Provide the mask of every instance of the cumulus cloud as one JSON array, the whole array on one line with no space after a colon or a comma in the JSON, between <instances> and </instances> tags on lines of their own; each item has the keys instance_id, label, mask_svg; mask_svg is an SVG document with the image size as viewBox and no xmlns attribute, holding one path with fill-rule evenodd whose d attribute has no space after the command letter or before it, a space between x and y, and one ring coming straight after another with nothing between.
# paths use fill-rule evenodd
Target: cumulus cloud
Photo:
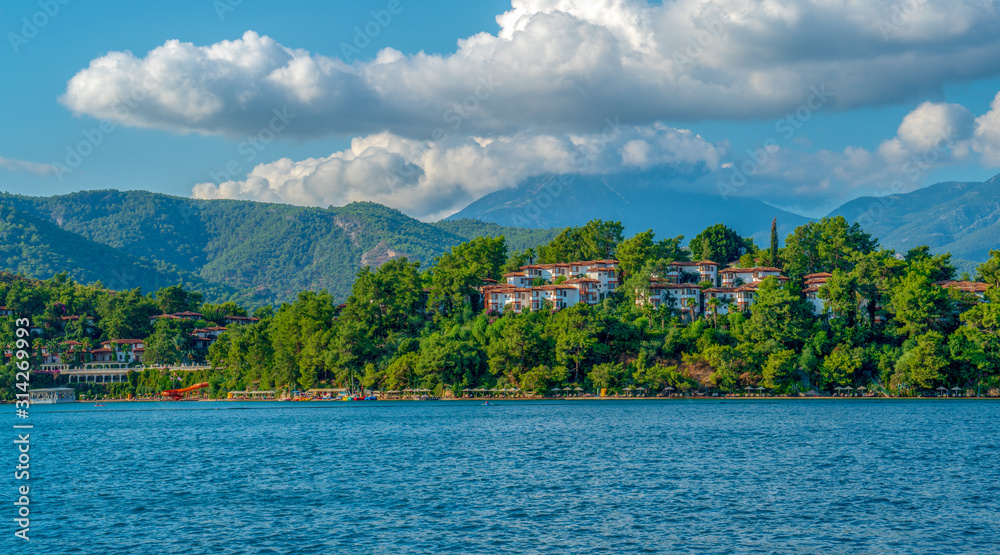
<instances>
[{"instance_id":1,"label":"cumulus cloud","mask_svg":"<svg viewBox=\"0 0 1000 555\"><path fill-rule=\"evenodd\" d=\"M652 126L626 126L610 118L600 133L581 135L524 134L491 138L455 136L439 142L411 139L384 132L354 139L350 148L325 157L296 161L285 159L258 165L243 180L197 184L192 191L195 198L233 198L318 206L339 205L362 200L378 202L427 220L435 220L453 213L482 196L505 187L511 187L527 177L549 173L606 173L620 171L624 163L642 167L664 165L704 172L714 170L727 147L710 143L693 133L659 124ZM636 156L637 144L645 145L641 162Z\"/></svg>"},{"instance_id":2,"label":"cumulus cloud","mask_svg":"<svg viewBox=\"0 0 1000 555\"><path fill-rule=\"evenodd\" d=\"M993 167L1000 166L1000 94L999 92L992 102L990 111L976 119L973 147L975 151L982 153L982 162Z\"/></svg>"},{"instance_id":3,"label":"cumulus cloud","mask_svg":"<svg viewBox=\"0 0 1000 555\"><path fill-rule=\"evenodd\" d=\"M423 140L435 132L507 137L531 127L547 134L590 132L607 115L638 126L660 121L777 117L800 104L811 86L825 85L835 92L830 108L841 109L899 101L938 92L945 83L994 75L1000 65L1000 19L992 2L940 0L901 3L897 0L679 0L654 4L646 0L513 0L511 9L498 17L498 34L481 33L458 41L457 51L448 55L404 54L387 48L370 61L353 63L287 46L248 30L242 38L204 46L172 40L140 57L128 52L113 52L96 59L72 78L61 101L72 110L126 125L213 134L250 134L265 125L273 108L284 108L300 116L288 136L393 134ZM645 147L636 142L628 150L638 163Z\"/></svg>"}]
</instances>

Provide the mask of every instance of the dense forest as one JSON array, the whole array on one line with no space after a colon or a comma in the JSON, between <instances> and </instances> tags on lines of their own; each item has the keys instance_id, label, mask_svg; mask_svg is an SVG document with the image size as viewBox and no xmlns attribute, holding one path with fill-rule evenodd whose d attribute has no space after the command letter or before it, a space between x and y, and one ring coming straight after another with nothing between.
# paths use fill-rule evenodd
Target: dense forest
<instances>
[{"instance_id":1,"label":"dense forest","mask_svg":"<svg viewBox=\"0 0 1000 555\"><path fill-rule=\"evenodd\" d=\"M926 246L900 253L880 248L877 240L839 216L800 226L779 246L777 232L763 249L720 223L707 229L682 246L683 237L659 239L650 231L623 238L621 223L597 221L561 232L547 244L510 253L505 237L479 237L453 247L427 268L401 257L358 271L346 302L340 305L328 291L301 291L294 301L255 309L259 323L230 326L208 350L192 350L189 335L194 328L220 324L226 314L247 314L236 303L205 304L202 294L174 285L146 295L139 289L122 292L72 282L63 273L43 282L7 275L0 285L0 298L19 315L30 317L41 333L34 345L56 351L67 338L91 344L113 338L147 338L147 363L208 360L214 369L188 375L186 382L209 381L215 397L232 390L305 389L321 385L391 389L423 388L442 394L477 387L513 388L543 394L555 387L579 386L588 391L635 389L738 393L747 387L763 387L773 393L831 392L838 386L863 386L883 394L916 395L941 386L1000 396L1000 251L993 251L974 278L991 285L982 302L971 294L934 284L958 277L948 254L932 254ZM612 256L619 259L625 284L598 304L504 315L483 312L478 287L526 263L603 259ZM713 309L698 317L677 307L638 306L635 301L657 271L670 261L693 258L743 266L776 266L791 279L783 286L765 279L749 311L722 314ZM817 271L833 274L819 293L829 313L816 317L802 294L804 276ZM147 370L113 389L123 394L163 386L166 376ZM149 321L151 315L192 309L204 314L204 321ZM0 332L13 337L10 317ZM66 325L61 316L82 316ZM9 365L2 380L14 379Z\"/></svg>"}]
</instances>

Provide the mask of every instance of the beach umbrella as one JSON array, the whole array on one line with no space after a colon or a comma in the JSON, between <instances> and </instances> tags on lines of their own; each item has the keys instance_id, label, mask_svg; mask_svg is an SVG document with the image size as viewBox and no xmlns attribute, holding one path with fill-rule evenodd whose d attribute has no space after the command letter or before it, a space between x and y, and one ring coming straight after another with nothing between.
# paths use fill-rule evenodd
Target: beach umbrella
<instances>
[{"instance_id":1,"label":"beach umbrella","mask_svg":"<svg viewBox=\"0 0 1000 555\"><path fill-rule=\"evenodd\" d=\"M937 388L938 391L942 391L947 392L948 390L948 389L942 386Z\"/></svg>"},{"instance_id":2,"label":"beach umbrella","mask_svg":"<svg viewBox=\"0 0 1000 555\"><path fill-rule=\"evenodd\" d=\"M569 387L565 387L564 389L563 387L563 391L572 391L573 389Z\"/></svg>"},{"instance_id":3,"label":"beach umbrella","mask_svg":"<svg viewBox=\"0 0 1000 555\"><path fill-rule=\"evenodd\" d=\"M673 391L676 389L671 386L667 386L667 387L663 388L668 391Z\"/></svg>"},{"instance_id":4,"label":"beach umbrella","mask_svg":"<svg viewBox=\"0 0 1000 555\"><path fill-rule=\"evenodd\" d=\"M583 388L582 388L578 386L573 389L576 391L584 391Z\"/></svg>"},{"instance_id":5,"label":"beach umbrella","mask_svg":"<svg viewBox=\"0 0 1000 555\"><path fill-rule=\"evenodd\" d=\"M956 396L961 392L961 388L957 387L952 388L951 390Z\"/></svg>"}]
</instances>

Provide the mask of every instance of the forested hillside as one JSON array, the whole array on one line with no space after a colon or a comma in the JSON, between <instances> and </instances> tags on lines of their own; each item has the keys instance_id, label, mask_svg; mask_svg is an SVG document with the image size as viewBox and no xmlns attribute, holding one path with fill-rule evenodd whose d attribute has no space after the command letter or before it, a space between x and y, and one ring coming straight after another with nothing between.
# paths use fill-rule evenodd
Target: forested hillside
<instances>
[{"instance_id":1,"label":"forested hillside","mask_svg":"<svg viewBox=\"0 0 1000 555\"><path fill-rule=\"evenodd\" d=\"M0 204L35 216L35 222L49 222L66 232L120 251L120 255L146 259L152 268L158 264L191 274L187 281L222 284L225 288L204 287L208 299L216 301L234 298L253 307L293 300L300 290L329 291L337 300L346 298L358 270L364 266L378 266L393 258L404 257L427 264L450 247L477 235L513 234L515 246L545 242L552 234L543 230L520 230L468 221L438 227L415 220L396 210L370 202L326 209L230 200L196 200L140 191L90 191L46 198L0 195ZM88 264L63 267L43 250L20 247L23 255L11 269L44 279L64 269L76 280L85 282L104 273L87 270ZM85 247L99 259L107 259L111 250Z\"/></svg>"},{"instance_id":2,"label":"forested hillside","mask_svg":"<svg viewBox=\"0 0 1000 555\"><path fill-rule=\"evenodd\" d=\"M201 294L173 286L145 296L138 291L116 292L72 283L64 275L42 282L7 276L0 280L0 298L16 315L29 318L41 331L34 344L36 354L71 349L69 339L92 345L107 339L143 339L147 346L144 363L159 364L208 360L213 368L186 374L185 385L208 380L213 396L224 396L227 391L308 389L317 385L394 390L413 388L458 394L469 388L516 388L524 393L546 394L554 388L620 392L631 390L736 393L757 387L778 394L833 393L844 387L863 388L881 395L912 396L957 388L962 394L1000 396L1000 250L978 268L973 290L942 285L957 276L948 254L933 255L925 245L900 253L879 247L876 239L839 216L797 227L779 248L776 231L770 247L761 249L722 223L698 233L698 254L713 253L744 266L774 266L788 281L767 277L755 286L754 302L746 307L705 303L705 310L642 302L653 280L673 261L689 258L675 238L658 239L650 232L624 237L621 222L592 221L585 226L565 230L546 245L509 255L505 239L482 237L451 247L429 271L401 257L359 273L344 306L328 292L300 291L293 302L253 311L259 322L229 326L208 349L195 349L191 334L196 328L223 323L225 314L246 314L241 306L204 304ZM624 284L595 304L500 313L484 310L479 287L488 279L495 280L533 255L554 263L616 256L623 271ZM149 368L112 388L115 394L147 393L169 383L169 375ZM804 293L804 277L820 272L829 274L817 293L825 308L817 315ZM193 309L203 315L200 321L162 319L151 325L151 314ZM12 382L14 366L6 364L0 382ZM0 318L11 338L13 317ZM713 283L681 285L706 291ZM66 322L65 315L81 316L79 321Z\"/></svg>"}]
</instances>

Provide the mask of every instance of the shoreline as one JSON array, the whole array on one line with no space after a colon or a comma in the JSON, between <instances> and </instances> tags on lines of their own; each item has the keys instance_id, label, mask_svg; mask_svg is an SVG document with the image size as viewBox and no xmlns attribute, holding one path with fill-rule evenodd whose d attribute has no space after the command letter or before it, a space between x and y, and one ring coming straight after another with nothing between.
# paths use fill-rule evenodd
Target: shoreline
<instances>
[{"instance_id":1,"label":"shoreline","mask_svg":"<svg viewBox=\"0 0 1000 555\"><path fill-rule=\"evenodd\" d=\"M57 403L53 405L125 403L156 403L193 402L228 403L240 402L245 403L264 403L321 404L342 403L359 404L382 403L476 402L481 404L488 401L492 404L506 402L535 402L574 401L585 402L628 401L632 402L645 401L673 402L682 401L734 401L747 402L813 400L824 401L962 401L974 400L981 401L1000 401L1000 397L975 396L971 397L861 397L807 396L733 397L677 396L673 397L569 397L565 398L547 397L481 398L400 399L380 399L376 401L362 401L320 400L298 401L274 399L189 399L178 401L155 399L132 399L78 400L66 403ZM2 401L0 405L14 404L14 401Z\"/></svg>"}]
</instances>

